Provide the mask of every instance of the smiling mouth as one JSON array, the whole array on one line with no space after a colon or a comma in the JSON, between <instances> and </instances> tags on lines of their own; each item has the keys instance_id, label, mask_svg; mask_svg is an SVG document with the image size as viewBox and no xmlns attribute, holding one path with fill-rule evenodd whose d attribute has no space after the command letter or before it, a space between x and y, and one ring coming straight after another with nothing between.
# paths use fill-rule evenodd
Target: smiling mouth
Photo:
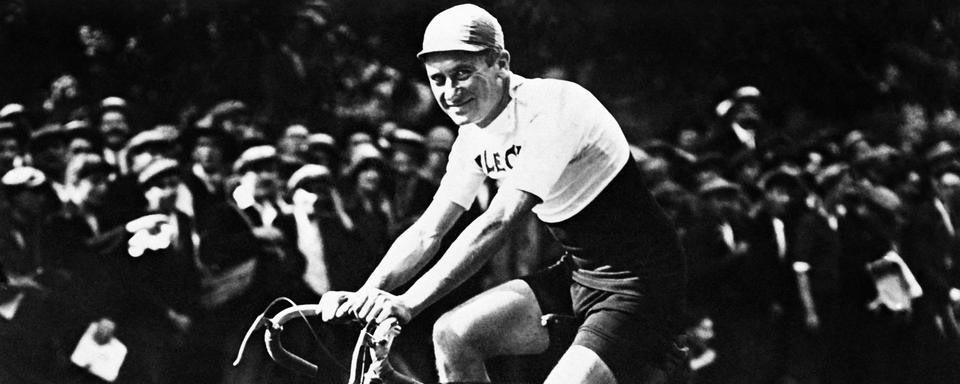
<instances>
[{"instance_id":1,"label":"smiling mouth","mask_svg":"<svg viewBox=\"0 0 960 384\"><path fill-rule=\"evenodd\" d=\"M460 107L468 103L474 99L465 99L467 100L460 101L456 103L445 101L445 105L446 104L448 108L455 107Z\"/></svg>"}]
</instances>

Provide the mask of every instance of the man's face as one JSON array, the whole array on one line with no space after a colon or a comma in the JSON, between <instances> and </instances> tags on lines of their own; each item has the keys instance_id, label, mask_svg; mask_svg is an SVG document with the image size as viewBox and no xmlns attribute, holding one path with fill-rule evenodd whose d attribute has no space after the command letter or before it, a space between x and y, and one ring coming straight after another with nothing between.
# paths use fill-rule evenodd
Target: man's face
<instances>
[{"instance_id":1,"label":"man's face","mask_svg":"<svg viewBox=\"0 0 960 384\"><path fill-rule=\"evenodd\" d=\"M504 82L508 74L507 70L508 56L504 56L491 66L486 63L483 55L460 52L440 52L426 56L424 63L434 96L442 110L458 125L473 124L484 126L493 120L498 112L497 108L504 96Z\"/></svg>"},{"instance_id":2,"label":"man's face","mask_svg":"<svg viewBox=\"0 0 960 384\"><path fill-rule=\"evenodd\" d=\"M391 161L391 165L397 173L402 176L408 176L414 174L417 170L416 162L411 154L398 150L393 152L390 159Z\"/></svg>"},{"instance_id":3,"label":"man's face","mask_svg":"<svg viewBox=\"0 0 960 384\"><path fill-rule=\"evenodd\" d=\"M775 216L785 214L795 197L793 195L792 191L785 187L777 185L768 189L765 193L765 198L771 213Z\"/></svg>"},{"instance_id":4,"label":"man's face","mask_svg":"<svg viewBox=\"0 0 960 384\"><path fill-rule=\"evenodd\" d=\"M193 160L207 170L218 168L222 165L223 159L223 149L217 140L213 138L204 136L198 138L192 153Z\"/></svg>"},{"instance_id":5,"label":"man's face","mask_svg":"<svg viewBox=\"0 0 960 384\"><path fill-rule=\"evenodd\" d=\"M13 168L14 161L21 153L21 148L19 142L13 138L4 138L0 140L0 170L8 170Z\"/></svg>"},{"instance_id":6,"label":"man's face","mask_svg":"<svg viewBox=\"0 0 960 384\"><path fill-rule=\"evenodd\" d=\"M265 162L251 168L247 173L253 173L255 182L254 197L259 200L266 199L272 199L279 191L280 179L278 165L273 162Z\"/></svg>"},{"instance_id":7,"label":"man's face","mask_svg":"<svg viewBox=\"0 0 960 384\"><path fill-rule=\"evenodd\" d=\"M67 153L66 157L67 163L74 156L81 153L95 153L93 145L88 139L77 137L70 140L67 146Z\"/></svg>"},{"instance_id":8,"label":"man's face","mask_svg":"<svg viewBox=\"0 0 960 384\"><path fill-rule=\"evenodd\" d=\"M106 146L112 149L116 150L123 147L127 141L130 131L125 115L119 111L108 111L101 116L100 130L104 137Z\"/></svg>"},{"instance_id":9,"label":"man's face","mask_svg":"<svg viewBox=\"0 0 960 384\"><path fill-rule=\"evenodd\" d=\"M75 187L75 193L79 194L78 200L89 206L97 207L103 204L107 190L109 178L107 174L103 173L97 173L83 178L78 181Z\"/></svg>"}]
</instances>

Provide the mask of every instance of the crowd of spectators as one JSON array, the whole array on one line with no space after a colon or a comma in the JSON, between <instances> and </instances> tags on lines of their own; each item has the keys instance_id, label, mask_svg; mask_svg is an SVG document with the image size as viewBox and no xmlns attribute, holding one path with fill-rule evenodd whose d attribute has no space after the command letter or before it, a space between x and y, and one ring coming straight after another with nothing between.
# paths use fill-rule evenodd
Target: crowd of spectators
<instances>
[{"instance_id":1,"label":"crowd of spectators","mask_svg":"<svg viewBox=\"0 0 960 384\"><path fill-rule=\"evenodd\" d=\"M7 80L0 120L0 382L101 382L100 378L69 360L88 328L97 343L122 342L128 349L116 383L249 383L307 381L270 364L256 338L238 367L231 363L249 324L276 296L312 303L326 290L356 290L377 263L394 237L416 219L433 197L456 131L431 115L429 90L411 75L377 60L378 43L337 22L322 1L288 10L292 26L279 35L250 19L219 10L203 21L172 4L150 38L126 38L94 23L69 31L76 41L47 45L57 56L28 48L22 2L10 1L3 10L0 44L21 61L2 61ZM772 118L767 100L779 90L745 86L733 89L699 122L671 128L663 138L636 140L632 149L650 190L673 220L688 255L688 314L694 383L960 383L960 254L956 234L960 220L960 122L951 100L957 88L957 51L952 40L939 38L936 51L900 44L874 85L885 96L870 100L878 118L858 123ZM405 328L397 348L398 368L431 376L430 322L447 307L485 288L536 269L558 255L546 231L532 217L524 231L473 280ZM289 346L329 364L328 372L340 372L354 335L348 326L314 326L319 334L291 325ZM505 380L530 379L532 365L501 362ZM485 209L497 188L486 184L463 222ZM162 42L195 38L194 51L169 54ZM52 67L58 75L41 88L22 80Z\"/></svg>"}]
</instances>

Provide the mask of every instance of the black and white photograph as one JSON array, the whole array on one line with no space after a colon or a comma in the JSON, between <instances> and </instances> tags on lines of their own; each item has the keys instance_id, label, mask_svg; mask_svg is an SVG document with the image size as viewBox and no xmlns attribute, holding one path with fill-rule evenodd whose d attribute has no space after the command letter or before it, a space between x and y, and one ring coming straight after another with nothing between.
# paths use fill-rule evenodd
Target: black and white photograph
<instances>
[{"instance_id":1,"label":"black and white photograph","mask_svg":"<svg viewBox=\"0 0 960 384\"><path fill-rule=\"evenodd\" d=\"M674 0L407 0L0 0L0 384L431 384L435 383L660 384L960 384L960 26L960 2L945 0Z\"/></svg>"}]
</instances>

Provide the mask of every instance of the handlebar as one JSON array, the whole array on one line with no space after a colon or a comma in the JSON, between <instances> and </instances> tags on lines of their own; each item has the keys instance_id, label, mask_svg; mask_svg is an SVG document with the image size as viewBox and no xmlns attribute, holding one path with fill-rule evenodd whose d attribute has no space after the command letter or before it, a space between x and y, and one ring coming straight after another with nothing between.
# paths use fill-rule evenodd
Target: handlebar
<instances>
[{"instance_id":1,"label":"handlebar","mask_svg":"<svg viewBox=\"0 0 960 384\"><path fill-rule=\"evenodd\" d=\"M316 365L289 351L283 346L280 336L286 322L299 317L318 316L322 310L319 304L293 305L268 318L262 315L257 318L249 330L234 362L235 366L239 363L246 345L247 340L256 329L265 328L264 341L269 356L277 363L285 368L316 378L320 372ZM367 381L365 374L372 358L379 360L386 359L394 339L399 335L401 328L397 319L390 318L379 324L373 322L366 324L359 337L353 353L349 383L354 384Z\"/></svg>"}]
</instances>

